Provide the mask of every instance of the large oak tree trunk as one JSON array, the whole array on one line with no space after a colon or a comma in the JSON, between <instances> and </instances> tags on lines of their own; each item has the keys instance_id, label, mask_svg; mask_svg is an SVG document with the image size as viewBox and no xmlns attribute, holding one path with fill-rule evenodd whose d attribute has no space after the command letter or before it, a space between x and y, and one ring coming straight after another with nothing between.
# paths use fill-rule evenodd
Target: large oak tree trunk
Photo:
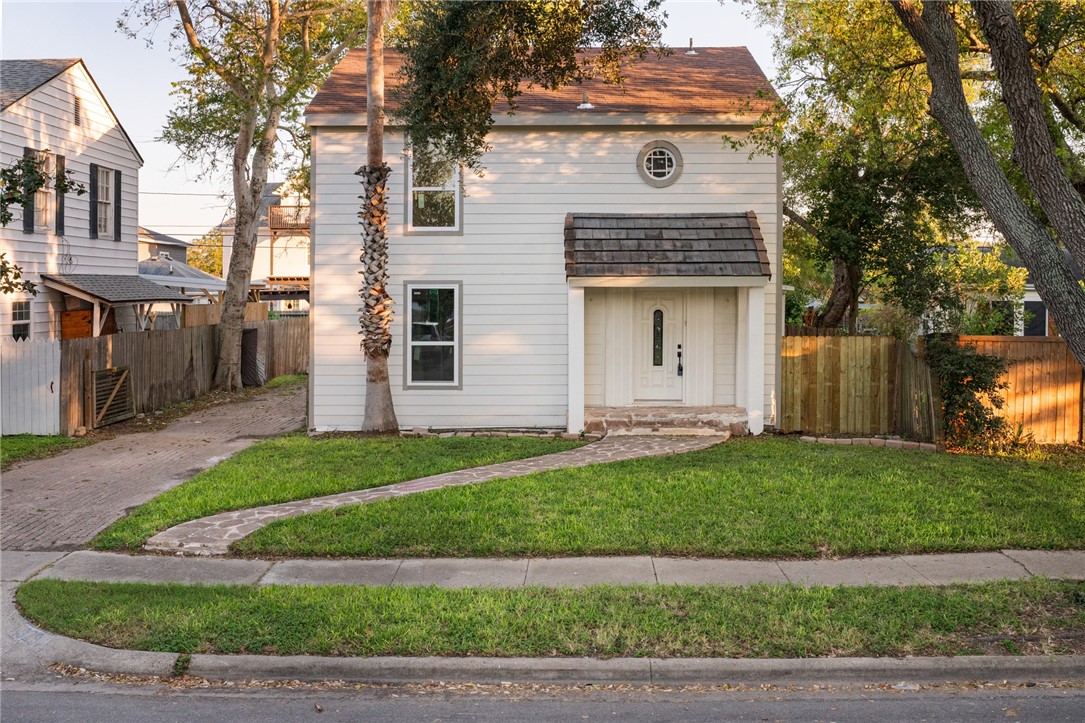
<instances>
[{"instance_id":1,"label":"large oak tree trunk","mask_svg":"<svg viewBox=\"0 0 1085 723\"><path fill-rule=\"evenodd\" d=\"M927 59L927 71L932 83L930 103L931 113L945 129L959 156L970 183L979 197L991 221L1022 259L1031 274L1037 290L1052 314L1072 353L1085 367L1085 293L1078 284L1060 247L1046 227L1030 212L1002 171L993 153L980 132L967 102L961 82L956 28L947 2L924 2L922 12L913 0L890 0L903 24L922 49ZM1013 122L1015 136L1021 132Z\"/></svg>"},{"instance_id":2,"label":"large oak tree trunk","mask_svg":"<svg viewBox=\"0 0 1085 723\"><path fill-rule=\"evenodd\" d=\"M358 171L363 187L363 206L360 213L363 241L361 258L363 286L360 290L362 305L359 310L363 349L366 359L366 386L363 431L393 432L398 430L388 375L388 359L392 340L390 328L393 319L392 300L388 291L387 185L390 169L384 162L383 144L384 126L384 53L383 23L389 6L388 0L368 0L367 69L367 163Z\"/></svg>"},{"instance_id":3,"label":"large oak tree trunk","mask_svg":"<svg viewBox=\"0 0 1085 723\"><path fill-rule=\"evenodd\" d=\"M858 266L848 263L841 259L833 259L833 282L828 300L815 317L814 326L821 328L838 328L847 317L849 330L853 335L856 331L856 319L861 272Z\"/></svg>"}]
</instances>

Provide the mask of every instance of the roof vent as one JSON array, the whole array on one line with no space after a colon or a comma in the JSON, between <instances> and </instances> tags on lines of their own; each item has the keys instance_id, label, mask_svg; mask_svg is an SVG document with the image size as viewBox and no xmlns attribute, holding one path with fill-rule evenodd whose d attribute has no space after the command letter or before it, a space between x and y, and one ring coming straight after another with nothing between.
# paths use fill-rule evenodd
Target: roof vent
<instances>
[{"instance_id":1,"label":"roof vent","mask_svg":"<svg viewBox=\"0 0 1085 723\"><path fill-rule=\"evenodd\" d=\"M585 91L582 96L582 101L577 107L578 110L587 110L594 109L595 106L589 102L588 92Z\"/></svg>"},{"instance_id":2,"label":"roof vent","mask_svg":"<svg viewBox=\"0 0 1085 723\"><path fill-rule=\"evenodd\" d=\"M684 55L690 56L694 56L698 55L697 51L694 48L694 41L691 36L689 43L689 48Z\"/></svg>"}]
</instances>

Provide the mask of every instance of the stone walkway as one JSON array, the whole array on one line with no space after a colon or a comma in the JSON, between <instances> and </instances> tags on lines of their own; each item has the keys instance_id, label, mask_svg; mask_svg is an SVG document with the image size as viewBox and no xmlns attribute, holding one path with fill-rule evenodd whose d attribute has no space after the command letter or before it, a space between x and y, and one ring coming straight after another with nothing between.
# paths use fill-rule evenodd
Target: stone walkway
<instances>
[{"instance_id":1,"label":"stone walkway","mask_svg":"<svg viewBox=\"0 0 1085 723\"><path fill-rule=\"evenodd\" d=\"M442 488L474 484L490 480L517 477L537 472L649 457L677 454L704 449L727 439L729 434L694 437L674 437L647 435L627 436L611 436L578 449L532 458L451 472L375 488L223 513L184 523L168 529L150 538L144 547L149 550L208 555L222 555L228 552L229 545L274 521L344 506L362 504Z\"/></svg>"},{"instance_id":2,"label":"stone walkway","mask_svg":"<svg viewBox=\"0 0 1085 723\"><path fill-rule=\"evenodd\" d=\"M3 473L0 488L0 550L69 550L80 547L132 507L142 504L265 437L300 429L305 420L306 389L300 388L291 391L273 390L241 402L218 405L189 415L156 432L128 434L64 453L51 458L21 463Z\"/></svg>"},{"instance_id":3,"label":"stone walkway","mask_svg":"<svg viewBox=\"0 0 1085 723\"><path fill-rule=\"evenodd\" d=\"M620 584L749 585L763 583L818 585L939 585L1037 577L1085 580L1085 551L1028 551L1006 550L999 552L891 556L844 559L776 561L650 557L599 557L500 559L287 560L277 561L183 557L138 556L88 551L68 553L4 552L0 561L4 581L23 581L30 577L105 582L129 582L280 585L435 586L444 588L487 587L515 588L524 586L573 587L596 584Z\"/></svg>"}]
</instances>

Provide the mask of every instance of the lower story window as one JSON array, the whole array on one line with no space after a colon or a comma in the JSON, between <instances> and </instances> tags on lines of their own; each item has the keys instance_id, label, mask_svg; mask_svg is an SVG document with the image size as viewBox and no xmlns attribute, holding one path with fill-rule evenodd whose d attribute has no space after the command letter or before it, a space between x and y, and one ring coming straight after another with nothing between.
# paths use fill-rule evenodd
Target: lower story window
<instances>
[{"instance_id":1,"label":"lower story window","mask_svg":"<svg viewBox=\"0 0 1085 723\"><path fill-rule=\"evenodd\" d=\"M21 340L28 339L30 335L31 315L30 308L30 301L14 301L12 304L12 337L17 340Z\"/></svg>"},{"instance_id":2,"label":"lower story window","mask_svg":"<svg viewBox=\"0 0 1085 723\"><path fill-rule=\"evenodd\" d=\"M415 284L408 283L406 296L409 300L406 379L409 386L455 387L459 385L459 349L460 319L459 300L460 285L456 283L445 283Z\"/></svg>"}]
</instances>

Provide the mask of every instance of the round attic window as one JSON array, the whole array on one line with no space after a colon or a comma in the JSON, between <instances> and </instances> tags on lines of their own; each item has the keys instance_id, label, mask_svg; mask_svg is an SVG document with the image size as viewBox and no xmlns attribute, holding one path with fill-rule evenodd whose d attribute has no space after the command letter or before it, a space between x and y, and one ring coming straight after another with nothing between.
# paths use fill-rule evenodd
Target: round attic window
<instances>
[{"instance_id":1,"label":"round attic window","mask_svg":"<svg viewBox=\"0 0 1085 723\"><path fill-rule=\"evenodd\" d=\"M681 154L675 145L665 141L658 140L647 143L639 152L636 165L638 173L645 182L654 187L666 187L676 182L681 174L683 165Z\"/></svg>"}]
</instances>

